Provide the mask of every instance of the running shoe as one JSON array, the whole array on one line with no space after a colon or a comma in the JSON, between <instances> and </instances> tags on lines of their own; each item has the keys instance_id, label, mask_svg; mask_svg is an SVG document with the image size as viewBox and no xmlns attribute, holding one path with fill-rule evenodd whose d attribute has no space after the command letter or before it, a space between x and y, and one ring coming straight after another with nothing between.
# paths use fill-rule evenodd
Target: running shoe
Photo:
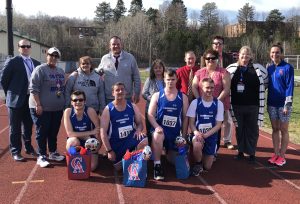
<instances>
[{"instance_id":1,"label":"running shoe","mask_svg":"<svg viewBox=\"0 0 300 204\"><path fill-rule=\"evenodd\" d=\"M192 175L195 176L199 176L202 171L203 173L203 168L202 164L195 164L192 170Z\"/></svg>"},{"instance_id":2,"label":"running shoe","mask_svg":"<svg viewBox=\"0 0 300 204\"><path fill-rule=\"evenodd\" d=\"M279 157L275 154L271 155L273 156L267 161L271 164L275 164L275 163L278 158Z\"/></svg>"},{"instance_id":3,"label":"running shoe","mask_svg":"<svg viewBox=\"0 0 300 204\"><path fill-rule=\"evenodd\" d=\"M282 166L287 163L286 162L286 161L284 157L278 156L277 160L275 162L276 165L278 166Z\"/></svg>"},{"instance_id":4,"label":"running shoe","mask_svg":"<svg viewBox=\"0 0 300 204\"><path fill-rule=\"evenodd\" d=\"M164 180L164 174L163 169L161 165L162 164L156 164L154 168L154 179L157 180Z\"/></svg>"}]
</instances>

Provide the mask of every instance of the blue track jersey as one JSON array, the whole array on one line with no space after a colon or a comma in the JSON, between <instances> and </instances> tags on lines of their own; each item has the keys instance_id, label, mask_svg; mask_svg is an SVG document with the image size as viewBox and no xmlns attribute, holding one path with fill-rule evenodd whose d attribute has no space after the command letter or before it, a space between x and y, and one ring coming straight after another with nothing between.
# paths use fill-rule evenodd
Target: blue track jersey
<instances>
[{"instance_id":1,"label":"blue track jersey","mask_svg":"<svg viewBox=\"0 0 300 204\"><path fill-rule=\"evenodd\" d=\"M285 105L286 97L291 97L293 96L294 84L294 70L293 66L283 60L278 64L280 65L276 66L273 62L268 68L267 67L269 80L268 91L267 105L270 106L278 107L282 107Z\"/></svg>"},{"instance_id":2,"label":"blue track jersey","mask_svg":"<svg viewBox=\"0 0 300 204\"><path fill-rule=\"evenodd\" d=\"M216 125L216 117L218 109L218 101L215 97L214 99L211 106L209 107L205 107L202 102L202 99L198 97L197 101L196 116L195 121L195 125L198 131L202 133L206 133ZM217 137L218 133L217 131L216 133L215 133L206 139Z\"/></svg>"},{"instance_id":3,"label":"blue track jersey","mask_svg":"<svg viewBox=\"0 0 300 204\"><path fill-rule=\"evenodd\" d=\"M90 119L87 112L88 108L89 107L85 106L83 114L83 118L80 120L78 120L75 113L74 108L72 108L70 116L71 123L73 128L73 131L78 132L83 132L93 130L95 127L93 123Z\"/></svg>"},{"instance_id":4,"label":"blue track jersey","mask_svg":"<svg viewBox=\"0 0 300 204\"><path fill-rule=\"evenodd\" d=\"M131 102L127 101L126 108L124 111L119 111L117 110L112 102L108 104L110 116L110 122L108 132L108 136L111 142L119 142L124 140L127 138L133 138L133 136L135 132L135 123L134 119L135 113L132 105Z\"/></svg>"},{"instance_id":5,"label":"blue track jersey","mask_svg":"<svg viewBox=\"0 0 300 204\"><path fill-rule=\"evenodd\" d=\"M159 93L158 103L157 106L156 119L157 123L163 128L165 137L165 140L169 140L168 144L165 143L166 148L171 148L173 147L173 143L176 137L180 135L180 133L182 125L182 119L183 99L182 94L179 90L176 98L172 101L168 101L168 100L165 95L164 90L161 90Z\"/></svg>"}]
</instances>

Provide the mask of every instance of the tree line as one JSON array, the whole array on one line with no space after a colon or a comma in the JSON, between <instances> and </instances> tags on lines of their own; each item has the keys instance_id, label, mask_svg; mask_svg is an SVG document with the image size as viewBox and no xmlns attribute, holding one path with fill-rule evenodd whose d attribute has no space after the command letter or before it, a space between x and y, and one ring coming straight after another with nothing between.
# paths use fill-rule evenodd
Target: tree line
<instances>
[{"instance_id":1,"label":"tree line","mask_svg":"<svg viewBox=\"0 0 300 204\"><path fill-rule=\"evenodd\" d=\"M150 7L147 11L143 6L143 0L132 0L128 11L125 6L123 0L118 0L114 8L108 2L102 2L95 6L95 18L92 20L85 19L69 18L60 16L52 17L41 13L34 16L27 17L21 14L15 13L13 15L14 19L13 23L14 29L21 34L29 36L44 44L51 46L57 46L63 53L62 60L77 60L80 56L89 55L95 58L99 58L103 55L108 52L108 42L111 36L115 35L120 36L124 44L124 49L130 52L136 57L140 67L147 67L151 61L157 58L161 59L169 66L178 66L182 65L185 51L193 49L198 57L208 48L211 47L211 38L216 35L225 35L225 26L228 25L228 18L220 11L215 2L207 3L203 6L199 13L193 11L188 18L187 8L182 0L163 1L158 10ZM299 34L300 20L299 9L292 8L286 18L278 9L271 10L264 19L265 25L262 29L255 29L250 32L245 33L238 37L225 39L225 49L228 51L238 51L242 45L249 45L253 50L255 54L255 60L263 64L269 60L268 51L271 44L279 42L285 42L286 54L300 53L300 43ZM254 6L247 3L239 9L237 17L239 23L245 27L249 21L255 21L256 11ZM72 35L70 32L70 27L80 27L78 26L95 27L99 27L103 28L103 32L95 36L84 36L79 39L78 35ZM285 33L280 30L281 23L289 23L292 28L289 33ZM6 29L6 16L0 15L0 29Z\"/></svg>"}]
</instances>

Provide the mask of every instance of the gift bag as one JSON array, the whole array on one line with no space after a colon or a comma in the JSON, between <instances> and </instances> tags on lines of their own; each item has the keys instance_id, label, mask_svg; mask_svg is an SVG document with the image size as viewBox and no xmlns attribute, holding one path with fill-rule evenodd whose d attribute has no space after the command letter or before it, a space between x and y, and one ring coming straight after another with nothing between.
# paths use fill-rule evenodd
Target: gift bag
<instances>
[{"instance_id":1,"label":"gift bag","mask_svg":"<svg viewBox=\"0 0 300 204\"><path fill-rule=\"evenodd\" d=\"M123 158L122 160L123 172L123 183L125 186L140 187L144 187L146 182L147 174L147 161L142 159L142 156L136 155L134 155L128 156L128 153L127 156Z\"/></svg>"},{"instance_id":2,"label":"gift bag","mask_svg":"<svg viewBox=\"0 0 300 204\"><path fill-rule=\"evenodd\" d=\"M68 174L68 179L72 180L79 179L88 179L90 175L91 167L91 155L90 153L82 155L80 154L71 155L68 153L66 153L67 168Z\"/></svg>"},{"instance_id":3,"label":"gift bag","mask_svg":"<svg viewBox=\"0 0 300 204\"><path fill-rule=\"evenodd\" d=\"M187 179L189 177L190 173L190 167L188 157L186 153L184 154L180 154L176 155L175 160L176 176L179 179Z\"/></svg>"}]
</instances>

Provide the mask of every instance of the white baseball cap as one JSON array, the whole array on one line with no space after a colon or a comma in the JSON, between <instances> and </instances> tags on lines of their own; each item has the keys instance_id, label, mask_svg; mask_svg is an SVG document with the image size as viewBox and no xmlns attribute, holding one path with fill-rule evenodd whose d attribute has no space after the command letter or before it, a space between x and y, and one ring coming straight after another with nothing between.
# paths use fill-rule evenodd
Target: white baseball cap
<instances>
[{"instance_id":1,"label":"white baseball cap","mask_svg":"<svg viewBox=\"0 0 300 204\"><path fill-rule=\"evenodd\" d=\"M61 58L61 54L59 50L55 47L50 47L52 48L48 49L47 53L50 54L54 54L52 53L57 52L59 56L59 58Z\"/></svg>"}]
</instances>

